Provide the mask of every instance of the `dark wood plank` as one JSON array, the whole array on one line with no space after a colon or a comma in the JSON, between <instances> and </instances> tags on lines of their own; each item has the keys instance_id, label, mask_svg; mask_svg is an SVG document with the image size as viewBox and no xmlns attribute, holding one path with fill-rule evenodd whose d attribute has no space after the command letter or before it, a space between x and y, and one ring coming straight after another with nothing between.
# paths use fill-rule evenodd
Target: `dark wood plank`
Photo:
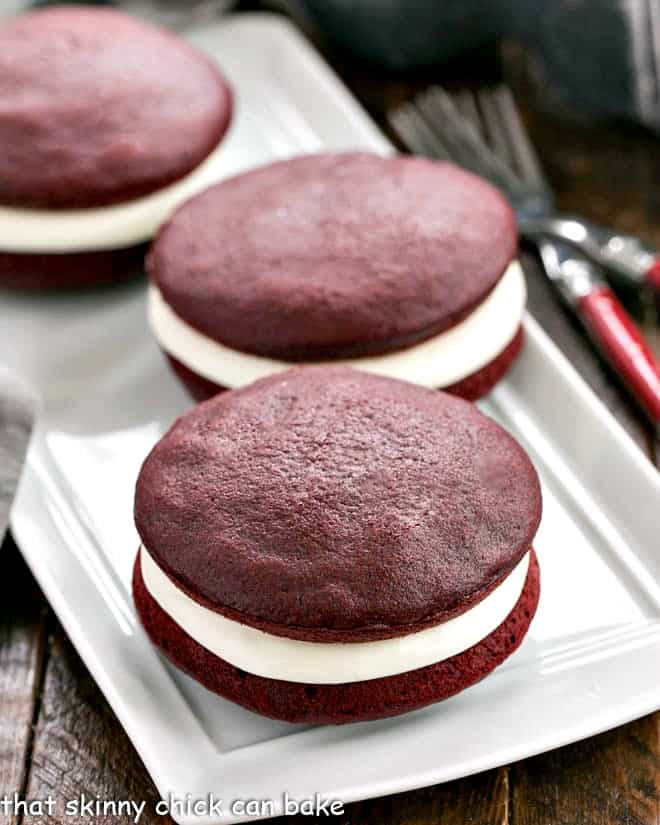
<instances>
[{"instance_id":1,"label":"dark wood plank","mask_svg":"<svg viewBox=\"0 0 660 825\"><path fill-rule=\"evenodd\" d=\"M658 825L660 815L660 714L655 714L601 735L512 766L512 821L517 825L605 825Z\"/></svg>"},{"instance_id":2,"label":"dark wood plank","mask_svg":"<svg viewBox=\"0 0 660 825\"><path fill-rule=\"evenodd\" d=\"M37 697L41 686L46 648L46 620L47 610L41 594L23 562L13 541L7 539L0 549L3 567L3 596L0 602L0 795L23 794L32 739L32 726L37 706ZM13 825L16 819L12 811L0 809L0 825Z\"/></svg>"},{"instance_id":3,"label":"dark wood plank","mask_svg":"<svg viewBox=\"0 0 660 825\"><path fill-rule=\"evenodd\" d=\"M658 135L635 124L596 118L585 112L563 107L560 100L539 85L537 67L524 50L514 44L507 44L502 52L505 77L513 88L518 100L523 102L528 129L556 195L559 209L584 215L603 224L615 227L622 231L639 235L660 248L660 194L658 188L660 177L660 157Z\"/></svg>"},{"instance_id":4,"label":"dark wood plank","mask_svg":"<svg viewBox=\"0 0 660 825\"><path fill-rule=\"evenodd\" d=\"M35 732L26 795L29 800L45 800L49 794L58 802L53 816L26 815L22 821L25 825L92 821L97 825L115 825L119 822L131 822L131 818L116 815L112 811L93 817L66 817L65 802L80 799L81 794L103 800L146 802L140 825L172 825L169 817L155 815L155 806L159 799L157 792L131 743L96 685L58 624L50 639L50 650L41 697L40 710Z\"/></svg>"},{"instance_id":5,"label":"dark wood plank","mask_svg":"<svg viewBox=\"0 0 660 825\"><path fill-rule=\"evenodd\" d=\"M337 825L437 825L507 825L509 805L509 769L505 767L449 783L347 805L344 815L326 818ZM310 822L310 816L294 816L275 819L273 825L304 825Z\"/></svg>"},{"instance_id":6,"label":"dark wood plank","mask_svg":"<svg viewBox=\"0 0 660 825\"><path fill-rule=\"evenodd\" d=\"M506 825L508 821L509 790L508 769L503 768L445 784L385 798L358 803L349 808L349 823L377 823L381 825L465 825L472 822L481 825Z\"/></svg>"}]
</instances>

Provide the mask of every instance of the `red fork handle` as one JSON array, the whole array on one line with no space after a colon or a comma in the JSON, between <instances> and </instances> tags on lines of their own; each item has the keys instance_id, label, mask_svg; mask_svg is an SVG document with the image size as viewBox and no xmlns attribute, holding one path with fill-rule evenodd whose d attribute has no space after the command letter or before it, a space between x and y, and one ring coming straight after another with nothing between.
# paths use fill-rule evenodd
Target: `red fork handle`
<instances>
[{"instance_id":1,"label":"red fork handle","mask_svg":"<svg viewBox=\"0 0 660 825\"><path fill-rule=\"evenodd\" d=\"M577 309L590 334L603 355L626 385L657 429L660 425L660 368L639 331L632 321L624 308L608 286L599 286L578 300Z\"/></svg>"},{"instance_id":2,"label":"red fork handle","mask_svg":"<svg viewBox=\"0 0 660 825\"><path fill-rule=\"evenodd\" d=\"M660 291L660 257L656 257L651 265L649 266L644 274L645 283L653 289Z\"/></svg>"}]
</instances>

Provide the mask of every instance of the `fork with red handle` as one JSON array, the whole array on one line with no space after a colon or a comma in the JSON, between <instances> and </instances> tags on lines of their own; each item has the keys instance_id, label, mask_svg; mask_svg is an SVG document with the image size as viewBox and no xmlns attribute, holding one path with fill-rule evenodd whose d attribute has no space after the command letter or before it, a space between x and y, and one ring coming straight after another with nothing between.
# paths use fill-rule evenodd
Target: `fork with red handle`
<instances>
[{"instance_id":1,"label":"fork with red handle","mask_svg":"<svg viewBox=\"0 0 660 825\"><path fill-rule=\"evenodd\" d=\"M660 289L660 257L635 238L618 234L576 217L555 214L552 196L508 88L500 86L475 92L464 90L452 96L439 87L433 87L389 114L391 125L404 144L416 153L455 162L487 178L502 190L515 210L522 235L537 244L546 273L566 303L582 322L599 352L607 360L654 426L656 434L660 436L660 367L634 323L600 272L604 266L628 281Z\"/></svg>"}]
</instances>

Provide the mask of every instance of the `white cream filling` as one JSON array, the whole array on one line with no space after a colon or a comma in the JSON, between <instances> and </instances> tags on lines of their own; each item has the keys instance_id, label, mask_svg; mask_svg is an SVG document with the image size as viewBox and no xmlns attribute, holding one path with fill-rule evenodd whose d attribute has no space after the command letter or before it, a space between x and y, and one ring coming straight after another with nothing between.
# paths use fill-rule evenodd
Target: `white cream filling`
<instances>
[{"instance_id":1,"label":"white cream filling","mask_svg":"<svg viewBox=\"0 0 660 825\"><path fill-rule=\"evenodd\" d=\"M434 664L461 653L480 642L500 625L518 602L524 586L529 566L529 551L509 575L485 598L466 612L442 624L401 637L369 642L327 643L301 641L273 635L229 619L197 603L177 587L142 546L140 552L142 576L148 592L181 629L207 650L238 668L260 677L312 684L339 684L392 676Z\"/></svg>"},{"instance_id":2,"label":"white cream filling","mask_svg":"<svg viewBox=\"0 0 660 825\"><path fill-rule=\"evenodd\" d=\"M395 352L374 356L337 360L332 363L348 365L373 373L409 381L430 388L448 386L479 370L500 354L512 340L520 325L526 301L526 289L523 273L517 261L513 261L490 295L460 323L448 330L423 342ZM171 309L156 286L151 283L148 298L148 318L156 339L165 351L197 374L224 387L236 388L268 375L288 369L293 363L243 352L227 347L193 328Z\"/></svg>"},{"instance_id":3,"label":"white cream filling","mask_svg":"<svg viewBox=\"0 0 660 825\"><path fill-rule=\"evenodd\" d=\"M226 177L229 171L224 140L189 174L168 186L140 198L110 206L69 210L49 210L0 206L0 251L19 253L49 253L58 254L117 249L128 247L149 240L164 221L171 215L175 208L193 195Z\"/></svg>"}]
</instances>

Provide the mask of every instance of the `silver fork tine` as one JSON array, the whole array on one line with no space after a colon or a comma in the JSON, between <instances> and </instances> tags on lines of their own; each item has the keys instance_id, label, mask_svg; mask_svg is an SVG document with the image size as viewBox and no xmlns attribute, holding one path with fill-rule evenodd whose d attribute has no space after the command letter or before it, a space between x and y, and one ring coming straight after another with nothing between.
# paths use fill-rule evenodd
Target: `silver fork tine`
<instances>
[{"instance_id":1,"label":"silver fork tine","mask_svg":"<svg viewBox=\"0 0 660 825\"><path fill-rule=\"evenodd\" d=\"M475 152L473 148L475 141L479 142L479 137L470 126L462 117L454 105L449 95L439 87L432 87L417 97L415 101L418 110L432 129L437 139L442 140L448 148L454 159L467 164L475 160Z\"/></svg>"},{"instance_id":2,"label":"silver fork tine","mask_svg":"<svg viewBox=\"0 0 660 825\"><path fill-rule=\"evenodd\" d=\"M487 138L494 152L515 170L515 161L510 146L510 141L506 131L506 127L500 115L498 101L490 89L485 88L477 91L477 98L480 110L484 121Z\"/></svg>"},{"instance_id":3,"label":"silver fork tine","mask_svg":"<svg viewBox=\"0 0 660 825\"><path fill-rule=\"evenodd\" d=\"M493 92L492 99L495 106L500 115L500 121L508 137L508 142L514 157L514 162L524 180L530 184L547 189L547 184L545 180L539 160L528 136L510 90L507 86L500 85Z\"/></svg>"},{"instance_id":4,"label":"silver fork tine","mask_svg":"<svg viewBox=\"0 0 660 825\"><path fill-rule=\"evenodd\" d=\"M513 198L517 197L521 187L521 182L511 168L496 155L485 143L471 123L465 120L445 91L439 87L433 87L416 99L417 107L439 141L440 139L448 149L454 161L493 181Z\"/></svg>"},{"instance_id":5,"label":"silver fork tine","mask_svg":"<svg viewBox=\"0 0 660 825\"><path fill-rule=\"evenodd\" d=\"M405 104L388 114L388 119L393 129L400 137L406 146L412 149L414 153L438 159L449 160L451 155L417 110L412 104Z\"/></svg>"},{"instance_id":6,"label":"silver fork tine","mask_svg":"<svg viewBox=\"0 0 660 825\"><path fill-rule=\"evenodd\" d=\"M473 127L480 137L483 137L482 125L477 105L474 97L471 91L467 89L462 89L454 94L453 99L455 106L460 113Z\"/></svg>"}]
</instances>

